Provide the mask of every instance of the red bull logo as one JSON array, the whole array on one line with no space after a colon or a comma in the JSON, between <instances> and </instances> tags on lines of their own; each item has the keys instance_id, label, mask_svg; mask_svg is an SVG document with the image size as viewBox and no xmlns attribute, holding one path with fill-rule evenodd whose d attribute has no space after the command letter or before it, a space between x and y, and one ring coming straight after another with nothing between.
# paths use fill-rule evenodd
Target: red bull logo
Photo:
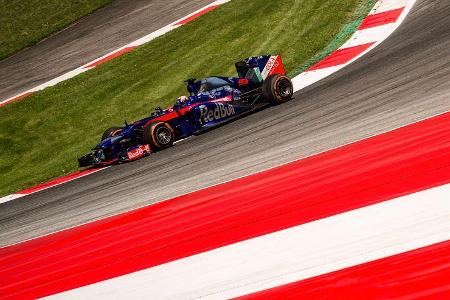
<instances>
[{"instance_id":1,"label":"red bull logo","mask_svg":"<svg viewBox=\"0 0 450 300\"><path fill-rule=\"evenodd\" d=\"M231 105L220 103L215 103L215 107L213 108L209 108L205 105L203 105L199 106L200 112L200 123L204 124L205 123L219 120L227 118L233 115L235 115L235 111L233 106Z\"/></svg>"},{"instance_id":2,"label":"red bull logo","mask_svg":"<svg viewBox=\"0 0 450 300\"><path fill-rule=\"evenodd\" d=\"M147 154L149 154L151 153L150 146L147 144L143 145L141 145L138 147L132 150L127 152L128 159L130 160L134 160L142 157Z\"/></svg>"}]
</instances>

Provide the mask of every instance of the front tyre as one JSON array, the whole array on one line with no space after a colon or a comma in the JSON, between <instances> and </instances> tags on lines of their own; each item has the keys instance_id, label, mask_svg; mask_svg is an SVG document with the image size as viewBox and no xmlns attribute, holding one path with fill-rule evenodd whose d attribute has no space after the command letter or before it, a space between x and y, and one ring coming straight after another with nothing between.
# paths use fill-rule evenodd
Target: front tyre
<instances>
[{"instance_id":1,"label":"front tyre","mask_svg":"<svg viewBox=\"0 0 450 300\"><path fill-rule=\"evenodd\" d=\"M121 133L123 128L121 127L113 126L115 127L111 127L107 129L106 129L102 136L101 141L102 141L108 138L112 137Z\"/></svg>"},{"instance_id":2,"label":"front tyre","mask_svg":"<svg viewBox=\"0 0 450 300\"><path fill-rule=\"evenodd\" d=\"M148 124L144 126L143 137L143 144L149 144L153 150L161 150L172 146L175 138L174 132L171 126L164 122L156 122Z\"/></svg>"},{"instance_id":3,"label":"front tyre","mask_svg":"<svg viewBox=\"0 0 450 300\"><path fill-rule=\"evenodd\" d=\"M273 104L280 104L288 101L292 99L293 93L293 85L291 81L287 76L276 74L267 77L262 86L262 92L265 99L269 102Z\"/></svg>"}]
</instances>

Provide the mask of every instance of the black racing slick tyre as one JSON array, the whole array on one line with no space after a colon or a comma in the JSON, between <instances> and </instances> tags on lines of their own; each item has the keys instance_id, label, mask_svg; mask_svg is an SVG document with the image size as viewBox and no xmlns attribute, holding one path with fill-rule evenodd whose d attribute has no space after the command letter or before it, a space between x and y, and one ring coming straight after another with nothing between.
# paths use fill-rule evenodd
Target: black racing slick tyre
<instances>
[{"instance_id":1,"label":"black racing slick tyre","mask_svg":"<svg viewBox=\"0 0 450 300\"><path fill-rule=\"evenodd\" d=\"M150 144L152 150L161 150L172 146L174 142L175 137L174 132L171 126L164 122L156 122L145 125L143 129L143 144Z\"/></svg>"},{"instance_id":2,"label":"black racing slick tyre","mask_svg":"<svg viewBox=\"0 0 450 300\"><path fill-rule=\"evenodd\" d=\"M292 99L293 93L293 85L291 81L288 77L283 75L275 74L276 75L271 75L267 77L263 83L262 88L262 92L265 99L269 102L273 104L280 104L288 101Z\"/></svg>"},{"instance_id":3,"label":"black racing slick tyre","mask_svg":"<svg viewBox=\"0 0 450 300\"><path fill-rule=\"evenodd\" d=\"M106 139L114 136L118 134L122 131L123 128L121 127L113 126L115 127L111 127L105 130L103 134L101 139L102 141Z\"/></svg>"}]
</instances>

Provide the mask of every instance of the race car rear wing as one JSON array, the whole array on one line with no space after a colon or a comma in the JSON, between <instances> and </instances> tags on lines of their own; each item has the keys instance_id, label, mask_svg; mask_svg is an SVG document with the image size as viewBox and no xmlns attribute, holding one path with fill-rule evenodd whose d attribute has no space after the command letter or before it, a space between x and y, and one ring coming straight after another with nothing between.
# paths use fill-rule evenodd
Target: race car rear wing
<instances>
[{"instance_id":1,"label":"race car rear wing","mask_svg":"<svg viewBox=\"0 0 450 300\"><path fill-rule=\"evenodd\" d=\"M287 75L280 55L262 55L264 56L250 57L242 60L235 63L236 69L239 77L248 79L254 82L259 83L263 81L270 75L276 74Z\"/></svg>"}]
</instances>

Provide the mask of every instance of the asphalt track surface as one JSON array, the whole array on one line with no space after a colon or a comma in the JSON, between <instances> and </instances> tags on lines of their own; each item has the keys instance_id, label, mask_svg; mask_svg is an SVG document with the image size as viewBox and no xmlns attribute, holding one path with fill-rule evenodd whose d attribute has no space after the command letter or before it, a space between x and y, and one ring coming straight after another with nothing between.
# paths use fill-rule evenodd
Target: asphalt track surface
<instances>
[{"instance_id":1,"label":"asphalt track surface","mask_svg":"<svg viewBox=\"0 0 450 300\"><path fill-rule=\"evenodd\" d=\"M280 106L270 108L199 136L188 139L169 149L134 162L116 166L60 186L5 203L0 206L0 241L3 246L128 210L146 205L285 163L445 112L450 110L450 3L446 0L418 0L402 25L383 43L361 59L331 76L297 93L294 100Z\"/></svg>"},{"instance_id":2,"label":"asphalt track surface","mask_svg":"<svg viewBox=\"0 0 450 300\"><path fill-rule=\"evenodd\" d=\"M104 55L143 36L159 29L215 1L213 0L173 0L169 1L161 0L115 0L113 3L83 18L67 28L45 39L36 45L26 49L0 62L0 99L6 99L48 81Z\"/></svg>"}]
</instances>

